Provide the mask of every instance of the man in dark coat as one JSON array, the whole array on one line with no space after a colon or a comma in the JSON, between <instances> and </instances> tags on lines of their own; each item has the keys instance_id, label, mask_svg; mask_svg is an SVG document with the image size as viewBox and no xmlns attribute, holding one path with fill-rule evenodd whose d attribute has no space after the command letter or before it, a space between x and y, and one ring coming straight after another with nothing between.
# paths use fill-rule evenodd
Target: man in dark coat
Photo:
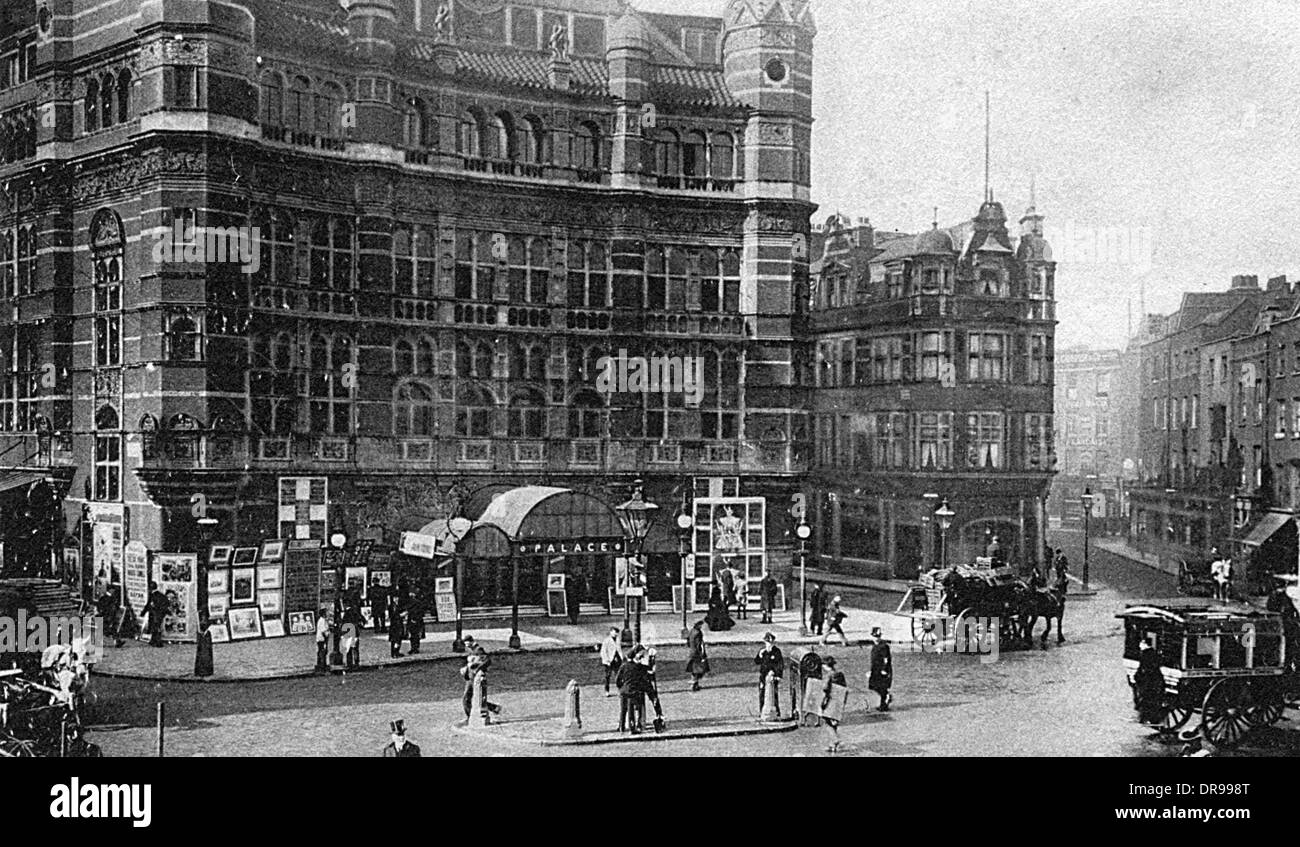
<instances>
[{"instance_id":1,"label":"man in dark coat","mask_svg":"<svg viewBox=\"0 0 1300 847\"><path fill-rule=\"evenodd\" d=\"M419 746L406 740L404 720L397 720L390 723L392 733L390 743L383 748L382 757L386 758L399 757L422 757Z\"/></svg>"},{"instance_id":2,"label":"man in dark coat","mask_svg":"<svg viewBox=\"0 0 1300 847\"><path fill-rule=\"evenodd\" d=\"M644 648L638 646L629 658L620 665L615 680L619 691L620 704L619 732L625 732L629 727L632 734L639 734L644 724L644 707L648 684L646 667L641 661Z\"/></svg>"},{"instance_id":3,"label":"man in dark coat","mask_svg":"<svg viewBox=\"0 0 1300 847\"><path fill-rule=\"evenodd\" d=\"M688 643L689 655L686 670L693 678L692 691L701 691L701 679L708 673L710 669L705 646L703 627L704 622L701 618L695 623L688 636Z\"/></svg>"},{"instance_id":4,"label":"man in dark coat","mask_svg":"<svg viewBox=\"0 0 1300 847\"><path fill-rule=\"evenodd\" d=\"M775 608L777 600L777 583L770 570L762 579L760 585L760 602L762 614L761 623L772 623L772 614Z\"/></svg>"},{"instance_id":5,"label":"man in dark coat","mask_svg":"<svg viewBox=\"0 0 1300 847\"><path fill-rule=\"evenodd\" d=\"M575 569L572 573L565 573L565 587L567 614L572 625L578 625L581 600L585 593L584 577L581 571Z\"/></svg>"},{"instance_id":6,"label":"man in dark coat","mask_svg":"<svg viewBox=\"0 0 1300 847\"><path fill-rule=\"evenodd\" d=\"M1154 726L1163 720L1164 712L1165 682L1161 668L1160 658L1152 643L1144 638L1141 644L1141 651L1138 665L1134 677L1134 695L1140 722Z\"/></svg>"},{"instance_id":7,"label":"man in dark coat","mask_svg":"<svg viewBox=\"0 0 1300 847\"><path fill-rule=\"evenodd\" d=\"M374 576L369 589L369 599L375 632L382 634L387 631L388 588L379 582L379 578Z\"/></svg>"},{"instance_id":8,"label":"man in dark coat","mask_svg":"<svg viewBox=\"0 0 1300 847\"><path fill-rule=\"evenodd\" d=\"M195 677L204 678L212 676L214 672L213 647L209 616L205 613L200 615L199 622L194 671Z\"/></svg>"},{"instance_id":9,"label":"man in dark coat","mask_svg":"<svg viewBox=\"0 0 1300 847\"><path fill-rule=\"evenodd\" d=\"M412 589L409 598L407 609L407 632L410 642L410 655L417 655L420 651L420 644L425 634L425 614L423 596L418 590Z\"/></svg>"},{"instance_id":10,"label":"man in dark coat","mask_svg":"<svg viewBox=\"0 0 1300 847\"><path fill-rule=\"evenodd\" d=\"M722 602L729 612L731 606L736 602L734 575L729 567L723 567L718 574L718 583L721 589Z\"/></svg>"},{"instance_id":11,"label":"man in dark coat","mask_svg":"<svg viewBox=\"0 0 1300 847\"><path fill-rule=\"evenodd\" d=\"M816 584L809 598L810 612L810 625L814 634L822 636L826 612L827 597L822 585Z\"/></svg>"},{"instance_id":12,"label":"man in dark coat","mask_svg":"<svg viewBox=\"0 0 1300 847\"><path fill-rule=\"evenodd\" d=\"M147 617L147 628L150 635L150 645L156 647L163 647L163 631L164 621L170 610L170 605L166 595L159 590L156 582L150 581L149 586L150 591L147 602L142 611Z\"/></svg>"},{"instance_id":13,"label":"man in dark coat","mask_svg":"<svg viewBox=\"0 0 1300 847\"><path fill-rule=\"evenodd\" d=\"M405 632L405 625L402 612L398 600L395 596L390 596L388 602L388 620L389 626L388 635L390 647L390 657L395 659L402 655L400 651Z\"/></svg>"},{"instance_id":14,"label":"man in dark coat","mask_svg":"<svg viewBox=\"0 0 1300 847\"><path fill-rule=\"evenodd\" d=\"M881 700L877 710L882 712L889 711L889 705L892 700L889 690L892 685L893 666L890 646L883 638L881 627L872 627L871 634L874 641L870 656L870 674L868 682L868 688L879 695Z\"/></svg>"},{"instance_id":15,"label":"man in dark coat","mask_svg":"<svg viewBox=\"0 0 1300 847\"><path fill-rule=\"evenodd\" d=\"M782 678L784 669L784 662L782 653L776 645L776 637L769 631L764 636L764 645L757 654L754 660L759 672L758 686L759 694L759 713L762 714L765 705L766 683L769 674L773 674L778 681ZM777 703L777 710L779 715L779 697Z\"/></svg>"}]
</instances>

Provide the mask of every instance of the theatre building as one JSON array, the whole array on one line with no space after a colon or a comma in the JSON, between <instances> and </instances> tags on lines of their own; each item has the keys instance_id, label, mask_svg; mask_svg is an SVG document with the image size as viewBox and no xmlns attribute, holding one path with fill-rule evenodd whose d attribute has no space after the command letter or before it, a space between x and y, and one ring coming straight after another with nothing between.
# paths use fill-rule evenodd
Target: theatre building
<instances>
[{"instance_id":1,"label":"theatre building","mask_svg":"<svg viewBox=\"0 0 1300 847\"><path fill-rule=\"evenodd\" d=\"M641 13L620 0L109 0L13 2L15 25L0 43L0 186L2 437L0 468L63 474L63 539L83 539L87 581L105 568L114 582L133 541L154 553L294 542L369 538L394 551L400 534L455 515L515 527L510 557L469 569L465 605L509 604L517 565L520 597L541 605L549 576L582 566L588 602L605 606L617 556L602 546L621 538L613 507L630 498L636 478L659 514L646 541L651 604L668 604L681 577L675 516L684 503L701 520L687 540L702 585L718 563L788 572L792 537L787 508L806 467L806 408L796 376L795 333L807 300L813 23L805 0L729 0L723 18ZM598 391L599 361L625 355L700 359L700 391ZM538 490L558 488L583 517L539 523L553 497ZM503 515L491 495L520 490L519 514ZM580 555L554 547L584 525Z\"/></svg>"},{"instance_id":2,"label":"theatre building","mask_svg":"<svg viewBox=\"0 0 1300 847\"><path fill-rule=\"evenodd\" d=\"M951 228L934 227L917 235L884 232L834 216L820 233L824 246L814 267L815 289L812 321L816 352L813 414L815 447L809 497L816 561L825 568L883 578L907 578L941 563L969 562L987 552L995 539L1006 558L1023 569L1041 560L1044 537L1044 504L1054 467L1053 424L1054 261L1042 233L1042 217L1031 207L1022 218L1019 238L1010 235L1002 205L988 197L971 220ZM946 532L934 514L945 504L953 514Z\"/></svg>"}]
</instances>

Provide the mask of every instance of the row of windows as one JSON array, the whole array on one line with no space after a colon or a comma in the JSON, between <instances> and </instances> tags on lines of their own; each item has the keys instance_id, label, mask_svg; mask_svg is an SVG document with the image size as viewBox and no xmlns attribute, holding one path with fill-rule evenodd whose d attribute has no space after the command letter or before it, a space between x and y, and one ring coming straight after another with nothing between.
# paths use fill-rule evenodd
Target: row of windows
<instances>
[{"instance_id":1,"label":"row of windows","mask_svg":"<svg viewBox=\"0 0 1300 847\"><path fill-rule=\"evenodd\" d=\"M1014 296L1008 271L1001 267L980 267L976 269L976 278L957 286L954 266L950 263L925 263L917 265L909 264L897 268L871 264L869 273L861 273L854 278L845 267L836 265L825 271L818 283L813 305L821 310L869 303L874 299L873 294L891 299L918 296L964 294L1005 298ZM1047 267L1034 267L1029 269L1023 296L1035 300L1053 300L1053 285Z\"/></svg>"},{"instance_id":2,"label":"row of windows","mask_svg":"<svg viewBox=\"0 0 1300 847\"><path fill-rule=\"evenodd\" d=\"M108 71L87 80L83 106L85 132L93 132L101 128L108 128L117 123L123 123L129 120L131 111L131 93L132 77L129 70L123 69L116 74Z\"/></svg>"},{"instance_id":3,"label":"row of windows","mask_svg":"<svg viewBox=\"0 0 1300 847\"><path fill-rule=\"evenodd\" d=\"M1053 339L1048 335L923 330L919 332L821 341L817 348L818 368L814 383L819 387L843 387L888 382L909 382L921 380L955 381L958 375L953 363L961 360L956 344L964 343L966 367L963 377L966 381L1050 383L1052 377Z\"/></svg>"},{"instance_id":4,"label":"row of windows","mask_svg":"<svg viewBox=\"0 0 1300 847\"><path fill-rule=\"evenodd\" d=\"M16 50L7 53L0 57L0 90L24 83L31 78L35 71L37 59L36 54L36 44L29 42L18 46Z\"/></svg>"},{"instance_id":5,"label":"row of windows","mask_svg":"<svg viewBox=\"0 0 1300 847\"><path fill-rule=\"evenodd\" d=\"M0 164L8 164L35 156L37 144L37 132L35 115L28 108L6 114L0 121Z\"/></svg>"},{"instance_id":6,"label":"row of windows","mask_svg":"<svg viewBox=\"0 0 1300 847\"><path fill-rule=\"evenodd\" d=\"M10 229L0 232L0 292L5 297L30 294L35 290L36 274L37 239L35 226L20 226L16 230Z\"/></svg>"},{"instance_id":7,"label":"row of windows","mask_svg":"<svg viewBox=\"0 0 1300 847\"><path fill-rule=\"evenodd\" d=\"M821 465L875 469L924 470L1007 469L1008 421L1005 413L976 411L960 415L954 412L930 411L926 412L882 412L864 415L819 416L816 420L815 435L817 463ZM1052 415L1036 414L1024 415L1022 467L1033 470L1050 470L1053 454ZM964 422L964 430L957 429Z\"/></svg>"}]
</instances>

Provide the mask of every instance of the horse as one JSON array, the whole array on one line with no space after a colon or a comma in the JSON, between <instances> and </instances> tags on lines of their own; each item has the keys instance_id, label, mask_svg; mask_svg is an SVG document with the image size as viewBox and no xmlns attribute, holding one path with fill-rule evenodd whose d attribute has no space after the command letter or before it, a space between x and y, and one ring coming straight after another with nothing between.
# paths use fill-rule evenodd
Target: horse
<instances>
[{"instance_id":1,"label":"horse","mask_svg":"<svg viewBox=\"0 0 1300 847\"><path fill-rule=\"evenodd\" d=\"M1046 618L1046 628L1040 640L1042 649L1047 650L1047 640L1052 628L1052 620L1057 619L1057 644L1064 643L1063 627L1064 597L1055 589L1031 589L1027 587L1019 592L1019 600L1016 618L1019 623L1021 637L1027 646L1032 645L1034 628L1039 617Z\"/></svg>"}]
</instances>

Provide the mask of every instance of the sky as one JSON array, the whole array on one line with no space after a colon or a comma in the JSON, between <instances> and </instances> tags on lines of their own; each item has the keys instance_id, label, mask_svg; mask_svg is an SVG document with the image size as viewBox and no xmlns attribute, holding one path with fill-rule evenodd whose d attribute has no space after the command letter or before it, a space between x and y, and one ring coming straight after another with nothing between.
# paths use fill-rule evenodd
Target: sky
<instances>
[{"instance_id":1,"label":"sky","mask_svg":"<svg viewBox=\"0 0 1300 847\"><path fill-rule=\"evenodd\" d=\"M984 91L991 102L991 182L1014 227L1029 202L1031 182L1057 260L1058 346L1120 347L1142 312L1174 312L1184 291L1224 290L1235 273L1300 280L1300 3L1279 1L1073 0L1066 5L1027 0L812 0L818 31L814 49L813 199L818 223L834 212L869 218L876 229L914 231L927 228L935 213L944 227L976 214L984 183ZM633 0L642 10L721 15L723 0Z\"/></svg>"}]
</instances>

